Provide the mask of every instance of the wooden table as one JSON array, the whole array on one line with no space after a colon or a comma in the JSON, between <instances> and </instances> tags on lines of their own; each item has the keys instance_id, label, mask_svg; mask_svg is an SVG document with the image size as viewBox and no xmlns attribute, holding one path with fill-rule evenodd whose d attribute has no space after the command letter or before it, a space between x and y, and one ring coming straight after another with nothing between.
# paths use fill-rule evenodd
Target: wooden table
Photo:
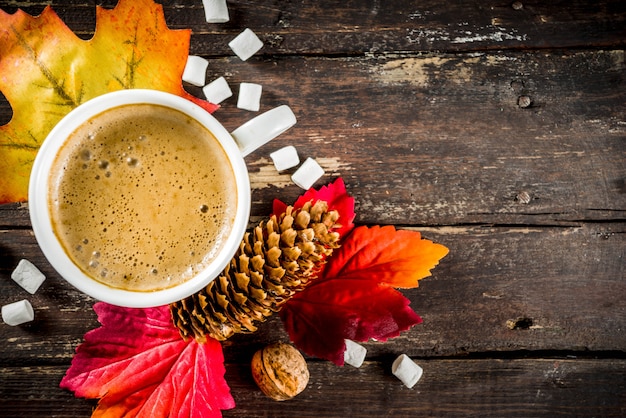
<instances>
[{"instance_id":1,"label":"wooden table","mask_svg":"<svg viewBox=\"0 0 626 418\"><path fill-rule=\"evenodd\" d=\"M327 173L318 186L341 176L356 199L357 224L387 224L414 230L451 248L449 254L418 289L403 291L425 322L388 343L367 342L368 356L362 368L341 367L308 357L311 380L306 390L292 401L277 403L258 392L248 369L254 350L287 336L278 318L271 319L255 334L235 337L224 344L228 382L238 406L224 417L539 416L626 416L626 63L626 4L622 0L572 1L347 1L229 1L230 23L206 24L200 0L165 2L164 13L170 28L192 28L190 53L210 58L207 81L224 75L233 87L244 81L263 84L262 110L287 103L299 118L296 127L246 158L253 188L252 221L268 215L274 198L292 202L301 192L288 175L275 172L268 155L284 145L295 145L302 156L315 157ZM0 205L0 305L28 297L36 310L36 321L16 328L0 324L0 416L89 416L94 405L57 387L86 331L98 326L92 307L94 301L65 283L44 258L31 231L27 203ZM116 1L59 0L50 2L69 27L85 40L94 33L95 3L112 8ZM9 276L21 257L34 262L49 278L33 297L13 283ZM266 46L246 63L235 57L226 44L246 26L256 32ZM411 390L390 374L391 361L405 352L424 368L423 379ZM215 115L231 130L252 116L229 100ZM47 2L0 1L0 8L13 13L18 3L31 14L39 14ZM7 123L12 111L4 98L0 104L0 123ZM189 91L201 97L201 90L187 85Z\"/></svg>"}]
</instances>

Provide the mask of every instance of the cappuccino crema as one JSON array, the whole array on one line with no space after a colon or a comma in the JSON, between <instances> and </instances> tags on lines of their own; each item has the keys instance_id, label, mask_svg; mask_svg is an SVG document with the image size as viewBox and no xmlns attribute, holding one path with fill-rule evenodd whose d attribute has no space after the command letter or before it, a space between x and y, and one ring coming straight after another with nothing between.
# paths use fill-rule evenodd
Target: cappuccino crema
<instances>
[{"instance_id":1,"label":"cappuccino crema","mask_svg":"<svg viewBox=\"0 0 626 418\"><path fill-rule=\"evenodd\" d=\"M235 175L224 150L212 133L199 123L183 113L164 106L148 104L130 104L111 109L97 115L81 125L69 136L54 161L50 179L49 196L53 229L68 256L89 276L109 286L126 290L146 292L173 287L191 278L213 261L232 230L237 204Z\"/></svg>"}]
</instances>

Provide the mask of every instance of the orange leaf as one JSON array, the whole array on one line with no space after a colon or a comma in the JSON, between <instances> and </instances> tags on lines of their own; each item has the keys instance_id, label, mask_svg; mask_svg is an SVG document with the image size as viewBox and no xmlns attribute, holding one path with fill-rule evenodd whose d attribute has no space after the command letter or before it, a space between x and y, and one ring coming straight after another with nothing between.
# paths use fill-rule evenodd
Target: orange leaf
<instances>
[{"instance_id":1,"label":"orange leaf","mask_svg":"<svg viewBox=\"0 0 626 418\"><path fill-rule=\"evenodd\" d=\"M359 278L365 280L371 280L398 288L412 288L418 286L418 280L430 276L430 272L449 251L445 246L421 238L420 233L415 231L397 230L392 226L376 226L369 228L362 226L353 230L349 239L345 241L339 251L333 254L324 270L323 278L341 277L343 279Z\"/></svg>"},{"instance_id":2,"label":"orange leaf","mask_svg":"<svg viewBox=\"0 0 626 418\"><path fill-rule=\"evenodd\" d=\"M26 200L31 167L40 145L54 125L73 108L92 98L108 92L122 89L147 88L169 92L189 99L212 112L218 107L193 97L184 91L182 77L188 54L190 30L171 30L167 27L161 6L150 0L121 0L113 10L96 7L96 30L93 38L85 41L79 38L67 27L50 7L46 7L41 16L33 17L20 10L11 15L0 10L0 89L12 106L13 116L9 123L0 127L0 203Z\"/></svg>"}]
</instances>

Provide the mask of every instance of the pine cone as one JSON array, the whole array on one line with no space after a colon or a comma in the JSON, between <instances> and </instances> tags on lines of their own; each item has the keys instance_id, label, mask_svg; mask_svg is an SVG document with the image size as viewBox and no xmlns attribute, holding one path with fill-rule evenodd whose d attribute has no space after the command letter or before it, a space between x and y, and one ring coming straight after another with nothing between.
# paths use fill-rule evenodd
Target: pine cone
<instances>
[{"instance_id":1,"label":"pine cone","mask_svg":"<svg viewBox=\"0 0 626 418\"><path fill-rule=\"evenodd\" d=\"M238 250L223 272L204 289L192 296L170 305L172 316L183 337L193 336L200 342L206 341L206 335L222 341L235 334L256 331L257 325L275 312L297 292L302 290L318 275L325 260L338 245L339 233L331 231L337 227L338 211L328 211L328 203L318 200L314 205L310 202L297 209L289 206L280 217L273 216L265 223L261 222L252 232L247 232Z\"/></svg>"}]
</instances>

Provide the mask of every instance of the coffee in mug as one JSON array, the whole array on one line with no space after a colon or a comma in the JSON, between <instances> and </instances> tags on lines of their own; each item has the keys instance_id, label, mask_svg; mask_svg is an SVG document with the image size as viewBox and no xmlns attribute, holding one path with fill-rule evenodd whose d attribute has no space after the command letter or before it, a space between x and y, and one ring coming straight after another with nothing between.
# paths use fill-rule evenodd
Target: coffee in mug
<instances>
[{"instance_id":1,"label":"coffee in mug","mask_svg":"<svg viewBox=\"0 0 626 418\"><path fill-rule=\"evenodd\" d=\"M237 204L237 186L233 169L221 144L207 128L189 116L175 109L155 104L138 103L118 106L99 113L77 127L63 144L52 165L48 187L48 202L53 230L68 256L85 274L110 287L131 291L148 292L169 288L189 280L213 261L233 229Z\"/></svg>"}]
</instances>

